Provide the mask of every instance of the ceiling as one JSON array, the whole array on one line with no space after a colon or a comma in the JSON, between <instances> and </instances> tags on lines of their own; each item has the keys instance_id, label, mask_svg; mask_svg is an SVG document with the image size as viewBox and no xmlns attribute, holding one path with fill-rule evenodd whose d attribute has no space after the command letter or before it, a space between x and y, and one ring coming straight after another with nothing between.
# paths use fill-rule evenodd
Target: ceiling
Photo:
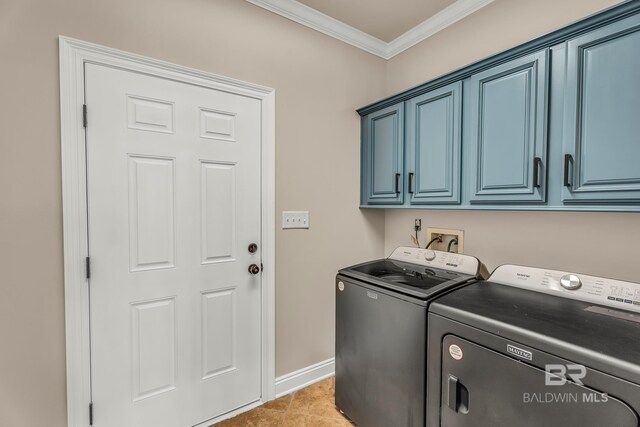
<instances>
[{"instance_id":1,"label":"ceiling","mask_svg":"<svg viewBox=\"0 0 640 427\"><path fill-rule=\"evenodd\" d=\"M385 59L389 59L489 4L495 0L246 0L246 1L293 21L328 35Z\"/></svg>"},{"instance_id":2,"label":"ceiling","mask_svg":"<svg viewBox=\"0 0 640 427\"><path fill-rule=\"evenodd\" d=\"M435 15L454 3L457 0L325 0L299 0L297 1L329 16L388 43Z\"/></svg>"}]
</instances>

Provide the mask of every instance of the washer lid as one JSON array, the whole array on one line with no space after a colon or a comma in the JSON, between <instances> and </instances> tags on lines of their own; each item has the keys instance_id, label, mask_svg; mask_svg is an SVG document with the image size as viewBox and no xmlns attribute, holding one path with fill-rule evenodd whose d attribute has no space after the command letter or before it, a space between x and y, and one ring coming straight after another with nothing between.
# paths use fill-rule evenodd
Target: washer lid
<instances>
[{"instance_id":1,"label":"washer lid","mask_svg":"<svg viewBox=\"0 0 640 427\"><path fill-rule=\"evenodd\" d=\"M397 247L389 258L360 264L343 269L339 273L352 278L360 280L373 285L382 287L424 300L430 299L442 292L477 278L487 277L486 269L477 258L466 255L408 247Z\"/></svg>"},{"instance_id":2,"label":"washer lid","mask_svg":"<svg viewBox=\"0 0 640 427\"><path fill-rule=\"evenodd\" d=\"M471 275L389 259L384 259L365 263L341 270L340 274L398 292L425 300L432 298L442 291L469 281L473 279Z\"/></svg>"},{"instance_id":3,"label":"washer lid","mask_svg":"<svg viewBox=\"0 0 640 427\"><path fill-rule=\"evenodd\" d=\"M397 284L409 286L420 289L429 289L448 281L455 280L462 278L465 280L470 276L454 272L422 266L414 264L387 259L359 265L352 268L353 270L376 278L385 281Z\"/></svg>"}]
</instances>

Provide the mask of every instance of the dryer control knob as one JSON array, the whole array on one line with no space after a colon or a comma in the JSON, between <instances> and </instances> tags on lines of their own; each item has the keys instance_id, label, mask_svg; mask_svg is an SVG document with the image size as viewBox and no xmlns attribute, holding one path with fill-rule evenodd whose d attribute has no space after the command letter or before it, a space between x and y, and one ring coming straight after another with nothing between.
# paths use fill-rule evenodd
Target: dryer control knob
<instances>
[{"instance_id":1,"label":"dryer control knob","mask_svg":"<svg viewBox=\"0 0 640 427\"><path fill-rule=\"evenodd\" d=\"M567 274L563 276L562 276L560 280L560 283L563 288L570 290L575 290L581 287L582 283L579 277L573 274Z\"/></svg>"},{"instance_id":2,"label":"dryer control knob","mask_svg":"<svg viewBox=\"0 0 640 427\"><path fill-rule=\"evenodd\" d=\"M431 250L427 250L425 253L425 258L427 261L431 261L435 259L436 258L436 254L435 252Z\"/></svg>"}]
</instances>

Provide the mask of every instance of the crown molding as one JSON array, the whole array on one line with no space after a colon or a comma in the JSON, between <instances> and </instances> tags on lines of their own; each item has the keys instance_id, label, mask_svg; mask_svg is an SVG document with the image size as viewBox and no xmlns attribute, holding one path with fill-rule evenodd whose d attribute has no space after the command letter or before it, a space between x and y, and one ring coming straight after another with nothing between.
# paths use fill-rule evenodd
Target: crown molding
<instances>
[{"instance_id":1,"label":"crown molding","mask_svg":"<svg viewBox=\"0 0 640 427\"><path fill-rule=\"evenodd\" d=\"M366 33L318 11L295 0L246 0L248 2L318 31L359 48L372 54L385 58L387 51L387 43Z\"/></svg>"},{"instance_id":2,"label":"crown molding","mask_svg":"<svg viewBox=\"0 0 640 427\"><path fill-rule=\"evenodd\" d=\"M330 36L387 60L404 51L494 1L495 0L459 0L420 24L388 43L316 10L295 0L245 0L255 5Z\"/></svg>"},{"instance_id":3,"label":"crown molding","mask_svg":"<svg viewBox=\"0 0 640 427\"><path fill-rule=\"evenodd\" d=\"M459 0L416 26L394 40L387 45L387 60L406 50L469 15L493 2L495 0Z\"/></svg>"}]
</instances>

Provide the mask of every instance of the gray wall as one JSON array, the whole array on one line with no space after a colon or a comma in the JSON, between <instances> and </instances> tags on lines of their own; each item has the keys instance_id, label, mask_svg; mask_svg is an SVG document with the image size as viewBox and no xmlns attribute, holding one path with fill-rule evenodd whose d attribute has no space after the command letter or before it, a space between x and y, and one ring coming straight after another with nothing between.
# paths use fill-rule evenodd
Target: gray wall
<instances>
[{"instance_id":1,"label":"gray wall","mask_svg":"<svg viewBox=\"0 0 640 427\"><path fill-rule=\"evenodd\" d=\"M464 252L478 257L487 265L490 271L502 264L517 264L563 270L640 282L640 265L637 260L640 253L640 213L545 212L453 211L414 210L389 210L386 215L386 230L385 253L390 253L396 246L411 245L409 234L413 233L414 218L422 218L423 230L430 226L464 230ZM423 236L421 243L426 243Z\"/></svg>"},{"instance_id":2,"label":"gray wall","mask_svg":"<svg viewBox=\"0 0 640 427\"><path fill-rule=\"evenodd\" d=\"M359 193L359 119L354 109L383 96L385 61L241 0L1 0L0 5L0 54L2 68L0 116L2 132L0 166L0 260L0 426L66 426L65 356L59 108L58 35L65 35L276 88L276 200L277 218L282 210L311 210L311 230L276 230L276 340L277 376L334 357L334 320L333 280L338 267L379 256L383 251L384 213L359 211L357 204Z\"/></svg>"}]
</instances>

